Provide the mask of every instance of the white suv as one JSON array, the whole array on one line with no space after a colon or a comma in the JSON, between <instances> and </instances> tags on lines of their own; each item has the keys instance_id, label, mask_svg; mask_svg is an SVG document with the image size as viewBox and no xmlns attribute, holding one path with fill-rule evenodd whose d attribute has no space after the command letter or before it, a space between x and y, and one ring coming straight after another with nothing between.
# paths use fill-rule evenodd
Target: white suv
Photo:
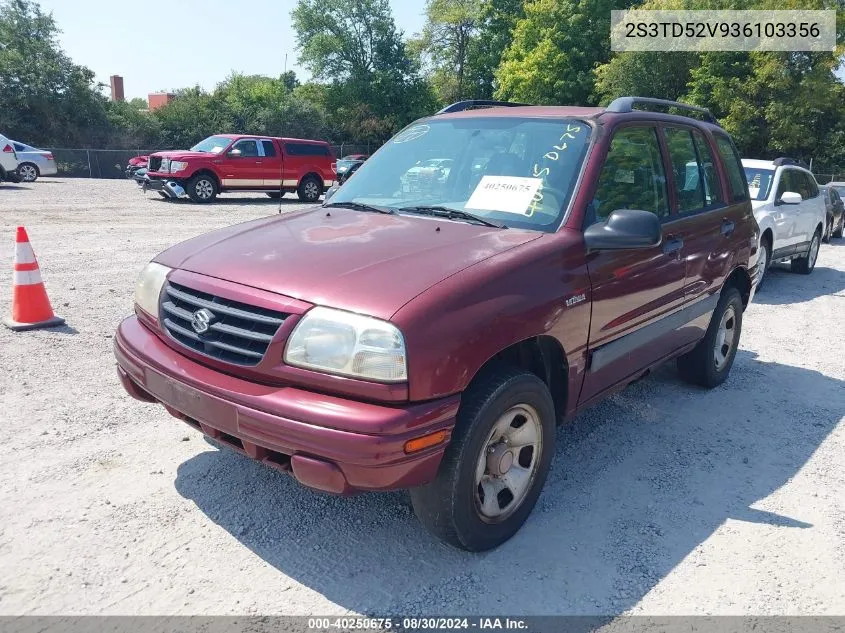
<instances>
[{"instance_id":1,"label":"white suv","mask_svg":"<svg viewBox=\"0 0 845 633\"><path fill-rule=\"evenodd\" d=\"M792 159L780 158L773 161L742 159L750 193L755 217L760 228L760 249L758 261L765 264L760 266L758 289L762 283L768 266L774 261L790 261L792 271L810 275L815 265L826 220L825 203L813 174Z\"/></svg>"},{"instance_id":2,"label":"white suv","mask_svg":"<svg viewBox=\"0 0 845 633\"><path fill-rule=\"evenodd\" d=\"M17 170L19 162L14 148L10 140L0 133L0 182L5 181L19 182L20 180Z\"/></svg>"}]
</instances>

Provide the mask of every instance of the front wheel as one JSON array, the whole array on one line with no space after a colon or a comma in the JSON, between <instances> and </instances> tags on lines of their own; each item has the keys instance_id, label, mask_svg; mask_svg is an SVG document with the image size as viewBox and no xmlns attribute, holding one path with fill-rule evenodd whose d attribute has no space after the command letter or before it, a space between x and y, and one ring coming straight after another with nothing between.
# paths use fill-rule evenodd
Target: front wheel
<instances>
[{"instance_id":1,"label":"front wheel","mask_svg":"<svg viewBox=\"0 0 845 633\"><path fill-rule=\"evenodd\" d=\"M830 222L826 223L826 224L822 240L825 243L829 243L833 232L833 221L831 218Z\"/></svg>"},{"instance_id":2,"label":"front wheel","mask_svg":"<svg viewBox=\"0 0 845 633\"><path fill-rule=\"evenodd\" d=\"M445 452L438 474L430 484L410 490L415 513L428 530L452 546L471 551L489 550L505 542L519 530L532 510L542 489L554 455L555 421L554 407L548 387L535 375L507 365L495 365L479 376L464 394L451 441Z\"/></svg>"},{"instance_id":3,"label":"front wheel","mask_svg":"<svg viewBox=\"0 0 845 633\"><path fill-rule=\"evenodd\" d=\"M793 258L790 263L791 271L796 273L808 275L812 272L815 266L820 246L821 236L819 231L817 230L813 237L808 251L806 255L802 257Z\"/></svg>"},{"instance_id":4,"label":"front wheel","mask_svg":"<svg viewBox=\"0 0 845 633\"><path fill-rule=\"evenodd\" d=\"M322 184L315 176L308 176L301 181L297 191L298 196L301 201L310 203L318 201L320 196L323 192Z\"/></svg>"},{"instance_id":5,"label":"front wheel","mask_svg":"<svg viewBox=\"0 0 845 633\"><path fill-rule=\"evenodd\" d=\"M200 174L190 179L187 184L186 191L192 201L200 203L207 203L212 201L216 198L218 191L216 180L212 177L206 174Z\"/></svg>"},{"instance_id":6,"label":"front wheel","mask_svg":"<svg viewBox=\"0 0 845 633\"><path fill-rule=\"evenodd\" d=\"M833 237L841 239L843 236L843 232L845 232L845 211L840 216L839 223L837 229L833 233Z\"/></svg>"},{"instance_id":7,"label":"front wheel","mask_svg":"<svg viewBox=\"0 0 845 633\"><path fill-rule=\"evenodd\" d=\"M731 286L724 289L712 317L705 336L693 350L677 358L677 366L681 377L686 381L709 388L713 388L724 382L730 372L737 351L742 327L743 307L741 295L735 287Z\"/></svg>"}]
</instances>

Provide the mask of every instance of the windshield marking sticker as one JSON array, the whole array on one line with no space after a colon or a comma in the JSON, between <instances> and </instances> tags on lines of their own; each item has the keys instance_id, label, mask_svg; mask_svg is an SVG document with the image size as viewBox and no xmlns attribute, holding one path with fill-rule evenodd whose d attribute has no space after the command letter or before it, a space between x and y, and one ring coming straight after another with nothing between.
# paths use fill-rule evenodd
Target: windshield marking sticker
<instances>
[{"instance_id":1,"label":"windshield marking sticker","mask_svg":"<svg viewBox=\"0 0 845 633\"><path fill-rule=\"evenodd\" d=\"M417 125L399 133L393 140L394 143L402 143L418 139L427 134L430 129L430 125Z\"/></svg>"},{"instance_id":2,"label":"windshield marking sticker","mask_svg":"<svg viewBox=\"0 0 845 633\"><path fill-rule=\"evenodd\" d=\"M528 215L527 208L542 182L540 178L484 175L464 207L468 209L488 210L523 215Z\"/></svg>"}]
</instances>

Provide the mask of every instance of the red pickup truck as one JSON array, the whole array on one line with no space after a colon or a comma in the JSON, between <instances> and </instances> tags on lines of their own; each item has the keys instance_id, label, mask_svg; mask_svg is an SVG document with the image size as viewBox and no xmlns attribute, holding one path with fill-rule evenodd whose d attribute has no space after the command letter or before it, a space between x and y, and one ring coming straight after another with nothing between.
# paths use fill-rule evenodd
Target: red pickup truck
<instances>
[{"instance_id":1,"label":"red pickup truck","mask_svg":"<svg viewBox=\"0 0 845 633\"><path fill-rule=\"evenodd\" d=\"M187 195L191 200L202 203L214 200L218 193L228 191L264 191L271 197L278 197L287 192L296 191L301 201L316 202L324 191L334 183L336 164L330 145L323 141L247 135L220 134L205 139L190 149L159 152L150 155L147 176L143 188L156 190L167 198L178 198Z\"/></svg>"}]
</instances>

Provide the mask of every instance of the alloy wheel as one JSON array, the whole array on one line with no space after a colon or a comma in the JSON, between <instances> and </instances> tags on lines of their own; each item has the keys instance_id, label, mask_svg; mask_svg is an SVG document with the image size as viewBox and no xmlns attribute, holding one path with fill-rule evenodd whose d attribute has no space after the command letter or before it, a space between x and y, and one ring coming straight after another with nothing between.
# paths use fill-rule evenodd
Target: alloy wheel
<instances>
[{"instance_id":1,"label":"alloy wheel","mask_svg":"<svg viewBox=\"0 0 845 633\"><path fill-rule=\"evenodd\" d=\"M811 243L810 250L808 254L808 261L809 269L813 269L815 265L817 258L819 250L820 242L818 235L815 235Z\"/></svg>"},{"instance_id":2,"label":"alloy wheel","mask_svg":"<svg viewBox=\"0 0 845 633\"><path fill-rule=\"evenodd\" d=\"M31 165L22 165L19 169L19 173L22 178L25 182L34 182L37 178L37 171L35 167Z\"/></svg>"},{"instance_id":3,"label":"alloy wheel","mask_svg":"<svg viewBox=\"0 0 845 633\"><path fill-rule=\"evenodd\" d=\"M543 429L537 411L529 405L521 404L508 409L495 423L477 462L475 482L475 502L480 518L487 523L499 523L512 514L524 501L537 474L542 451Z\"/></svg>"},{"instance_id":4,"label":"alloy wheel","mask_svg":"<svg viewBox=\"0 0 845 633\"><path fill-rule=\"evenodd\" d=\"M716 337L714 349L714 358L717 372L719 371L727 364L736 341L736 315L733 305L728 305L722 316Z\"/></svg>"},{"instance_id":5,"label":"alloy wheel","mask_svg":"<svg viewBox=\"0 0 845 633\"><path fill-rule=\"evenodd\" d=\"M209 199L213 194L213 186L211 182L206 179L201 179L196 183L195 188L196 194L203 199Z\"/></svg>"}]
</instances>

